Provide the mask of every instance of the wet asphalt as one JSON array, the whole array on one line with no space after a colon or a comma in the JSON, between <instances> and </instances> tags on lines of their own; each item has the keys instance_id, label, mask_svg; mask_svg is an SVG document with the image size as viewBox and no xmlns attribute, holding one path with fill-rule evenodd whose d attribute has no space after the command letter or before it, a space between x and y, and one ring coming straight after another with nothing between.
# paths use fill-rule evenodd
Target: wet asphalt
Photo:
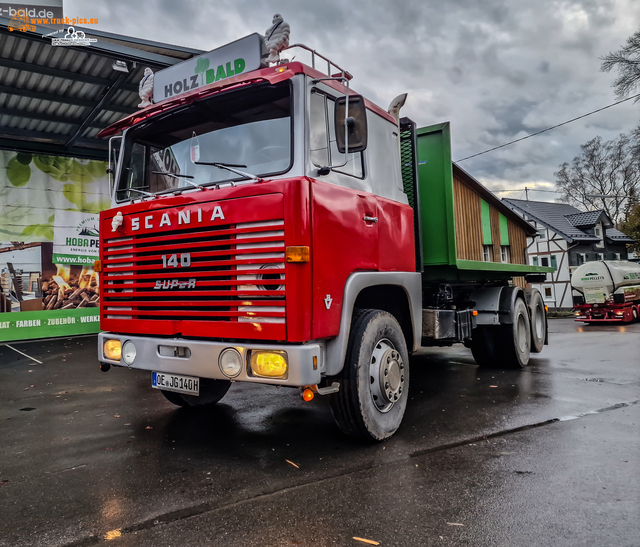
<instances>
[{"instance_id":1,"label":"wet asphalt","mask_svg":"<svg viewBox=\"0 0 640 547\"><path fill-rule=\"evenodd\" d=\"M150 373L117 368L102 374L97 365L95 336L0 345L0 546L112 546L365 546L359 538L388 546L458 545L489 546L640 546L640 324L624 326L586 326L568 319L550 320L550 343L525 371L479 370L465 347L424 350L412 359L410 401L401 430L384 444L366 444L346 438L334 424L326 398L304 403L297 390L237 384L212 411L196 412L176 408L150 386Z\"/></svg>"}]
</instances>

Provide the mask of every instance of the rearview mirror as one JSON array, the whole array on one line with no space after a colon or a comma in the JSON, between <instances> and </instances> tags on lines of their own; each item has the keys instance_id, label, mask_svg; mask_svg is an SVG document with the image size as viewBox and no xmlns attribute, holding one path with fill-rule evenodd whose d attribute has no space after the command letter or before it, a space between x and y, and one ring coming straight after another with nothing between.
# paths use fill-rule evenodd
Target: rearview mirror
<instances>
[{"instance_id":1,"label":"rearview mirror","mask_svg":"<svg viewBox=\"0 0 640 547\"><path fill-rule=\"evenodd\" d=\"M367 124L366 109L364 97L357 95L349 96L348 113L346 113L346 97L341 97L336 100L335 107L335 117L336 139L337 148L340 153L345 153L346 149L345 142L345 123L347 127L348 149L348 153L364 151L367 147L367 135L368 137Z\"/></svg>"}]
</instances>

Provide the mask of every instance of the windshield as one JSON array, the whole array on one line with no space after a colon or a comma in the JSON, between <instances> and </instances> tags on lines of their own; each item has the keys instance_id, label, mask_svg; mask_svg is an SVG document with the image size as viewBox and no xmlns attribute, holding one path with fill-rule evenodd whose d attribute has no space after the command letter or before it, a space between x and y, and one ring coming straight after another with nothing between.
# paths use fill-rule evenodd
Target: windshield
<instances>
[{"instance_id":1,"label":"windshield","mask_svg":"<svg viewBox=\"0 0 640 547\"><path fill-rule=\"evenodd\" d=\"M273 86L266 84L231 92L189 105L128 131L125 140L123 163L116 194L117 201L137 199L149 194L234 181L252 182L256 178L284 173L290 169L292 161L291 94L289 82Z\"/></svg>"}]
</instances>

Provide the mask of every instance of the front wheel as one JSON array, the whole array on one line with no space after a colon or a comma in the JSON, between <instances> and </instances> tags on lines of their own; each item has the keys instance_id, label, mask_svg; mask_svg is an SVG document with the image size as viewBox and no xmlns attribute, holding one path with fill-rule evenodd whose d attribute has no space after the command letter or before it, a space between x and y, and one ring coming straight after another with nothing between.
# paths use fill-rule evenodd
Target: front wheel
<instances>
[{"instance_id":1,"label":"front wheel","mask_svg":"<svg viewBox=\"0 0 640 547\"><path fill-rule=\"evenodd\" d=\"M230 388L232 382L225 380L220 380L201 378L199 388L199 396L183 394L166 390L161 390L166 399L172 403L179 406L189 408L198 408L207 407L215 404L221 400Z\"/></svg>"},{"instance_id":2,"label":"front wheel","mask_svg":"<svg viewBox=\"0 0 640 547\"><path fill-rule=\"evenodd\" d=\"M407 347L401 327L392 315L382 310L356 310L352 322L346 359L339 379L341 384L338 393L331 396L331 408L336 423L345 434L370 440L381 441L393 435L400 426L407 405L409 381L409 364Z\"/></svg>"}]
</instances>

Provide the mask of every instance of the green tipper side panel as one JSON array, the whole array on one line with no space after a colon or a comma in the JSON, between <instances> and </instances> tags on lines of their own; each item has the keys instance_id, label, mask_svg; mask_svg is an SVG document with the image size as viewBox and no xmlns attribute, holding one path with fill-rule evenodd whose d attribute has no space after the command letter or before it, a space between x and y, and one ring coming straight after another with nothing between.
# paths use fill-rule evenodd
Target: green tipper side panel
<instances>
[{"instance_id":1,"label":"green tipper side panel","mask_svg":"<svg viewBox=\"0 0 640 547\"><path fill-rule=\"evenodd\" d=\"M453 180L449 122L419 129L417 130L418 170L420 205L420 211L422 230L423 260L425 265L454 265L456 261L456 247L453 190Z\"/></svg>"},{"instance_id":2,"label":"green tipper side panel","mask_svg":"<svg viewBox=\"0 0 640 547\"><path fill-rule=\"evenodd\" d=\"M423 279L449 281L482 281L508 278L529 273L542 273L553 272L554 268L535 266L464 260L457 259L453 181L453 172L451 154L450 128L449 122L417 129L418 191L424 269ZM503 245L508 244L508 226L506 217L500 214L500 240ZM482 199L483 217L486 208L487 227L479 226L491 241L491 233L489 204Z\"/></svg>"},{"instance_id":3,"label":"green tipper side panel","mask_svg":"<svg viewBox=\"0 0 640 547\"><path fill-rule=\"evenodd\" d=\"M493 243L492 240L491 228L490 209L489 204L484 200L480 198L481 210L482 232L483 245L490 245Z\"/></svg>"},{"instance_id":4,"label":"green tipper side panel","mask_svg":"<svg viewBox=\"0 0 640 547\"><path fill-rule=\"evenodd\" d=\"M509 245L508 222L506 217L501 213L499 214L500 242L501 245L505 246Z\"/></svg>"}]
</instances>

